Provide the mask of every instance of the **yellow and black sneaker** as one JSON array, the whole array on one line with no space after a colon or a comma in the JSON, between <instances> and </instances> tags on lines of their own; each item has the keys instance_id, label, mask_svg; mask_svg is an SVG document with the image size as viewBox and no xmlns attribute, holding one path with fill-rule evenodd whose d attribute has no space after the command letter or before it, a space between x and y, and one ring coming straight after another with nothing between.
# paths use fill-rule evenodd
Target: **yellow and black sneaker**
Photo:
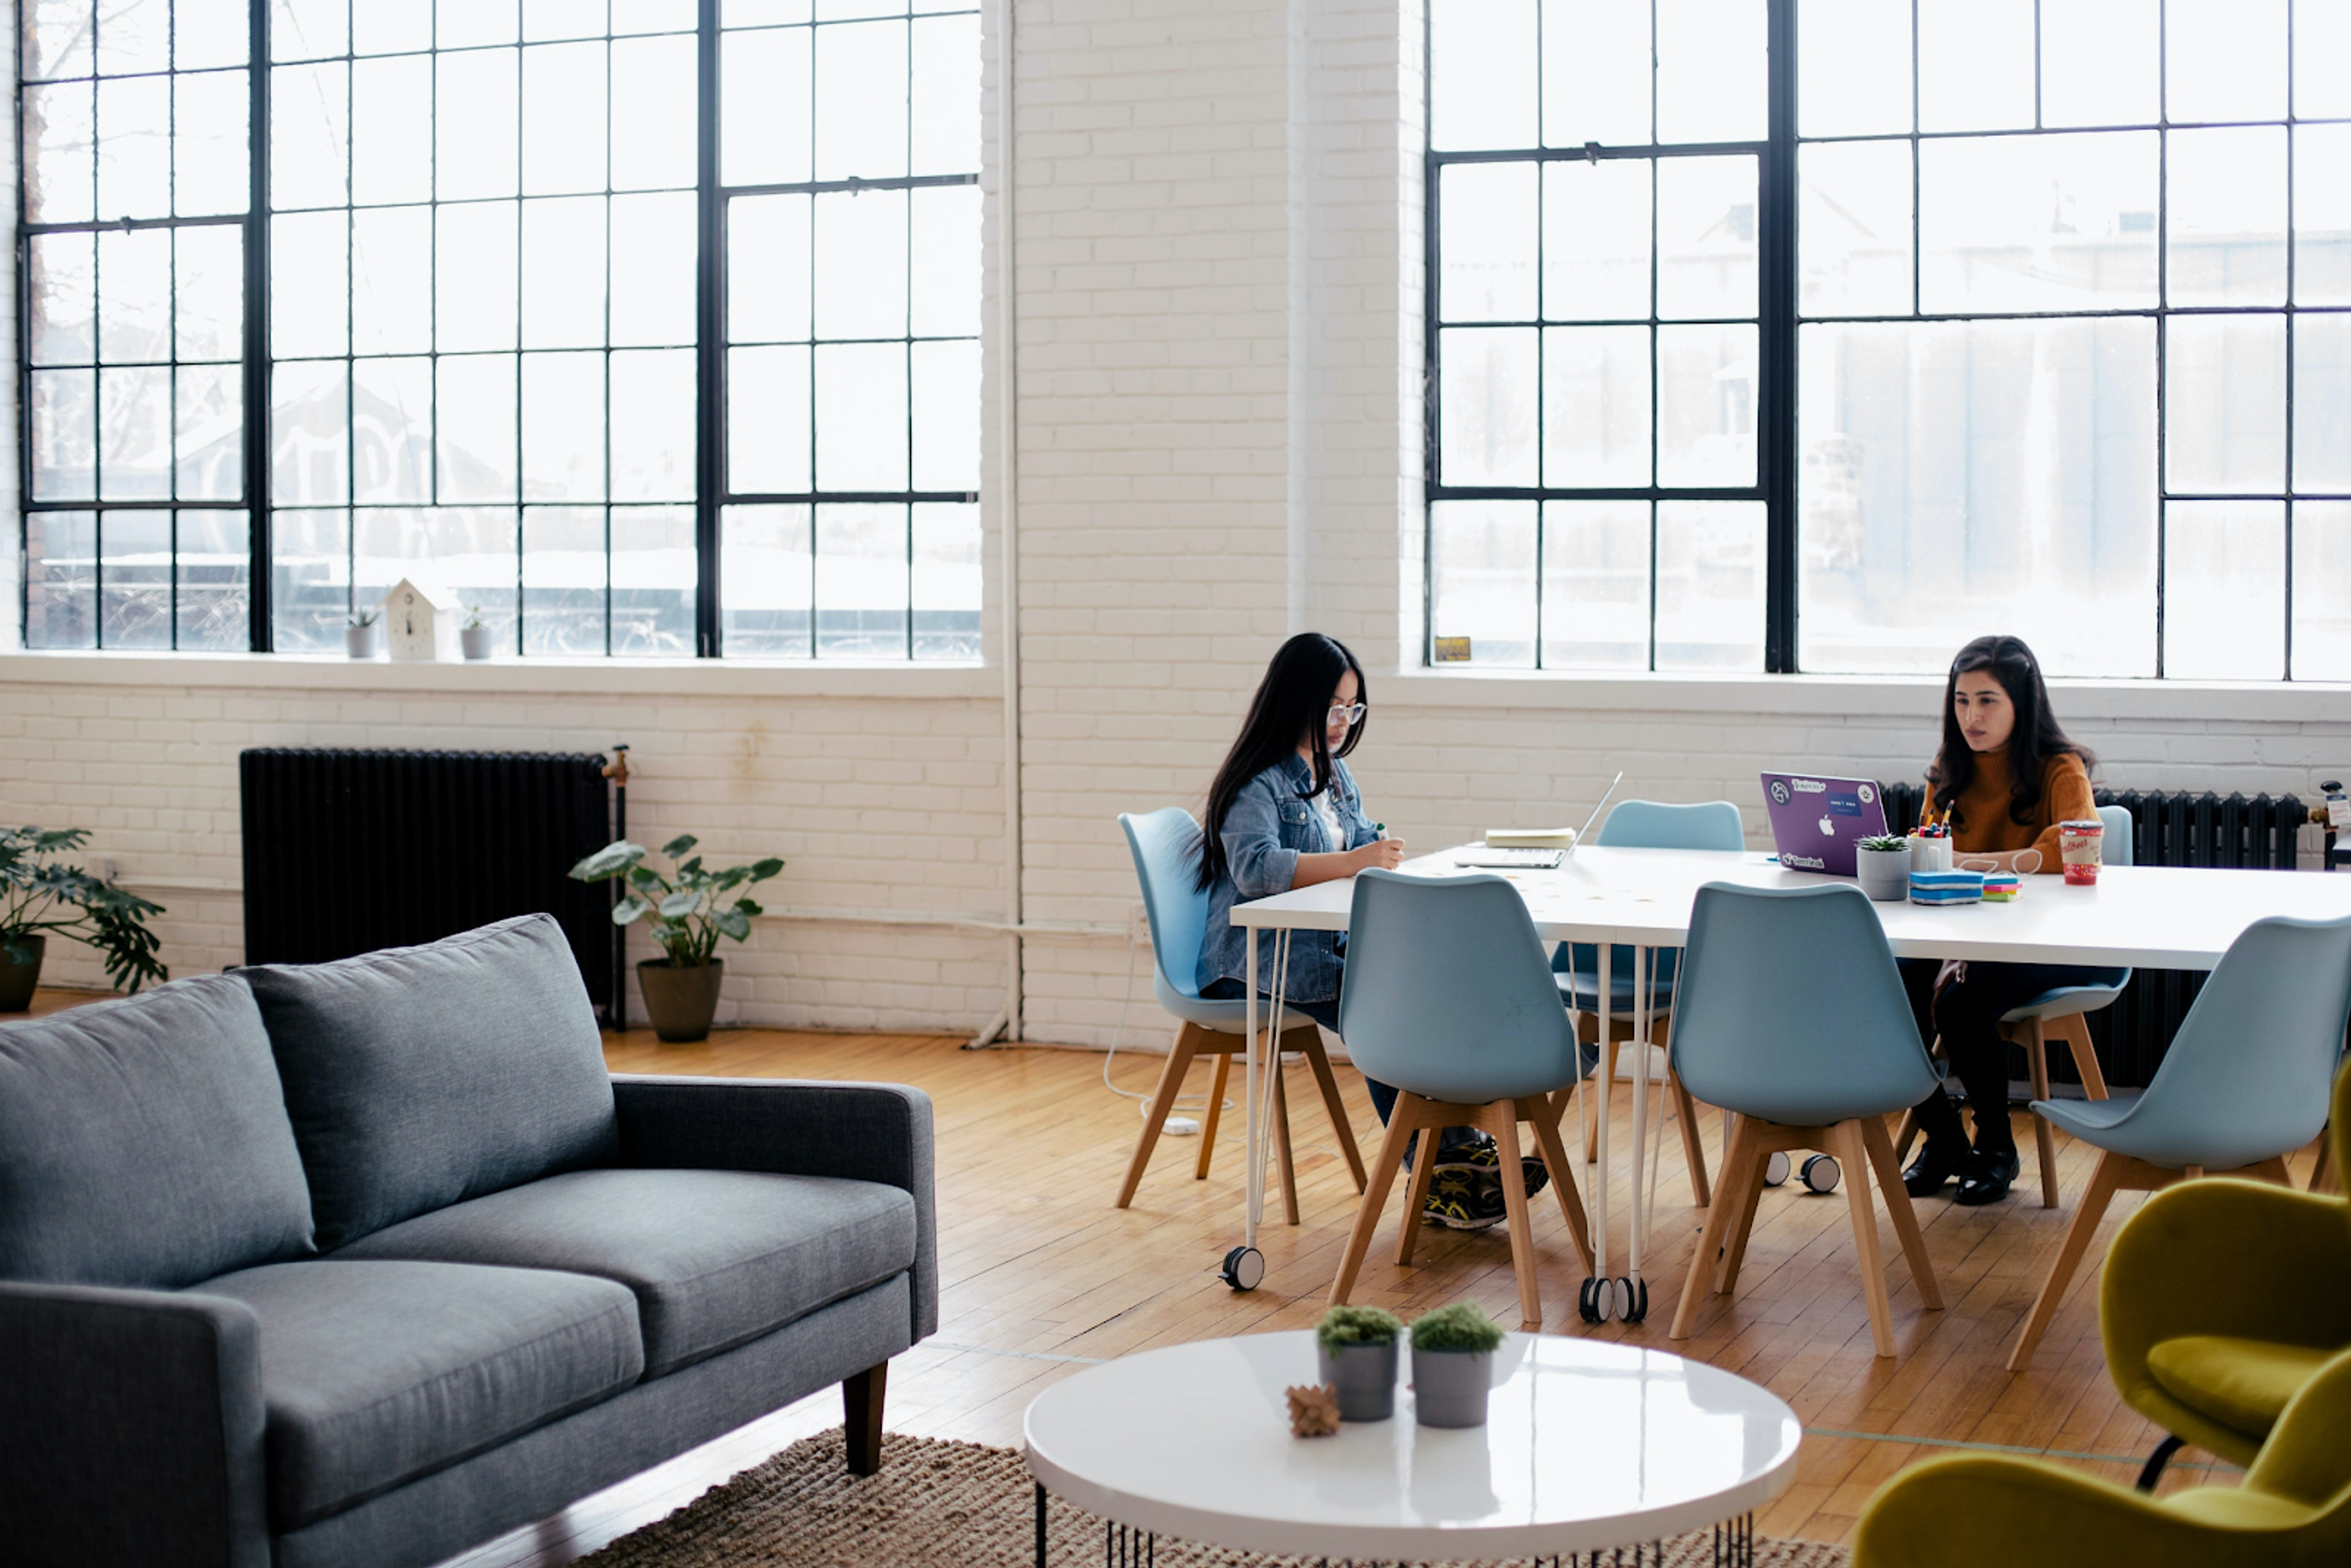
<instances>
[{"instance_id":1,"label":"yellow and black sneaker","mask_svg":"<svg viewBox=\"0 0 2351 1568\"><path fill-rule=\"evenodd\" d=\"M1434 1179L1440 1180L1449 1172L1471 1175L1499 1191L1500 1155L1492 1136L1479 1133L1472 1139L1439 1150ZM1525 1194L1530 1199L1546 1189L1551 1176L1544 1163L1535 1155L1522 1155L1520 1162Z\"/></svg>"},{"instance_id":2,"label":"yellow and black sneaker","mask_svg":"<svg viewBox=\"0 0 2351 1568\"><path fill-rule=\"evenodd\" d=\"M1506 1210L1499 1185L1460 1170L1449 1170L1441 1165L1432 1173L1430 1188L1423 1207L1423 1219L1456 1229L1479 1230L1490 1228L1505 1219Z\"/></svg>"}]
</instances>

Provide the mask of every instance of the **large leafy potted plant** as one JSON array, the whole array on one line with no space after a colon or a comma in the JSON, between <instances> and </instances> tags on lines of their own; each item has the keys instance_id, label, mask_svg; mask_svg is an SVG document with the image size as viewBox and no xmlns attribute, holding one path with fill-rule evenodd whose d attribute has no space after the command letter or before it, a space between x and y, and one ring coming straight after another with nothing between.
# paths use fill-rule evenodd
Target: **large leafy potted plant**
<instances>
[{"instance_id":1,"label":"large leafy potted plant","mask_svg":"<svg viewBox=\"0 0 2351 1568\"><path fill-rule=\"evenodd\" d=\"M148 915L164 913L162 908L58 858L84 847L89 836L85 829L48 830L29 826L0 829L0 1013L26 1011L30 1007L50 933L69 936L99 949L107 975L121 988L134 993L143 983L168 979L168 969L155 958L160 940L143 924Z\"/></svg>"},{"instance_id":2,"label":"large leafy potted plant","mask_svg":"<svg viewBox=\"0 0 2351 1568\"><path fill-rule=\"evenodd\" d=\"M720 994L725 962L714 955L721 936L739 942L748 938L751 919L764 910L749 896L734 896L737 890L775 876L786 862L776 856L722 870L708 869L699 855L682 860L699 841L693 835L681 835L663 846L660 852L675 863L673 876L664 876L644 862L647 850L631 841L618 841L575 864L569 875L588 883L622 876L628 893L612 909L612 922L622 926L647 919L664 956L639 962L637 970L644 1005L660 1040L689 1043L706 1039Z\"/></svg>"}]
</instances>

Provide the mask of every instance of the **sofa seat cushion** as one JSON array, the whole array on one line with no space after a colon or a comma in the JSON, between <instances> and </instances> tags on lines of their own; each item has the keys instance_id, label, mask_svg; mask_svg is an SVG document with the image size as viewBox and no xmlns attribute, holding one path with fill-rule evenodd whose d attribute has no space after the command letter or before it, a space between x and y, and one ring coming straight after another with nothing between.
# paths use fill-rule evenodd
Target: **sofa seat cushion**
<instances>
[{"instance_id":1,"label":"sofa seat cushion","mask_svg":"<svg viewBox=\"0 0 2351 1568\"><path fill-rule=\"evenodd\" d=\"M0 1279L173 1290L231 1270L299 1258L313 1250L310 1197L262 1016L243 983L219 976L183 979L121 999L97 1002L33 1021L0 1026Z\"/></svg>"},{"instance_id":2,"label":"sofa seat cushion","mask_svg":"<svg viewBox=\"0 0 2351 1568\"><path fill-rule=\"evenodd\" d=\"M244 1270L204 1281L194 1291L245 1301L258 1314L269 1506L275 1529L298 1528L611 1396L638 1381L643 1366L635 1297L609 1280L550 1270L429 1262L316 1260Z\"/></svg>"},{"instance_id":3,"label":"sofa seat cushion","mask_svg":"<svg viewBox=\"0 0 2351 1568\"><path fill-rule=\"evenodd\" d=\"M915 1211L912 1197L899 1187L840 1178L724 1171L611 1168L569 1173L443 1209L372 1234L336 1254L348 1259L422 1259L569 1270L613 1280L635 1291L643 1337L647 1377L655 1377L744 1343L912 1268L915 1256Z\"/></svg>"},{"instance_id":4,"label":"sofa seat cushion","mask_svg":"<svg viewBox=\"0 0 2351 1568\"><path fill-rule=\"evenodd\" d=\"M238 970L258 1004L284 1087L283 1101L308 1177L319 1249L325 1250L413 1216L568 1169L609 1164L617 1154L617 1119L597 1020L562 928L544 914L508 919L436 942L311 966L264 965Z\"/></svg>"}]
</instances>

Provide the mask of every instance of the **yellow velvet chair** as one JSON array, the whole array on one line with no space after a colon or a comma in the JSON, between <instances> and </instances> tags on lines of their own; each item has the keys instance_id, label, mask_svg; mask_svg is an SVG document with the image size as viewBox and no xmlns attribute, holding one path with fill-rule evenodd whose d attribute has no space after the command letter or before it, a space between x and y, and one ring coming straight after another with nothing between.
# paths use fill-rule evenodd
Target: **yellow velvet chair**
<instances>
[{"instance_id":1,"label":"yellow velvet chair","mask_svg":"<svg viewBox=\"0 0 2351 1568\"><path fill-rule=\"evenodd\" d=\"M2248 1181L2216 1179L2182 1183L2153 1196L2118 1232L2106 1259L2100 1291L2100 1334L2110 1375L2126 1403L2175 1436L2149 1460L2148 1485L2182 1438L2237 1464L2252 1464L2292 1396L2320 1367L2351 1346L2351 1204L2341 1198ZM2351 1166L2351 1068L2335 1078L2328 1134L2338 1169Z\"/></svg>"},{"instance_id":2,"label":"yellow velvet chair","mask_svg":"<svg viewBox=\"0 0 2351 1568\"><path fill-rule=\"evenodd\" d=\"M2265 1568L2338 1568L2351 1561L2351 1351L2326 1362L2292 1397L2240 1487L2201 1486L2160 1500L2052 1463L1989 1455L1957 1456L1926 1461L1888 1482L1866 1505L1855 1530L1852 1568L2084 1568L2085 1564L2124 1563L2132 1568L2210 1568L2214 1564L2259 1564ZM2195 1184L2181 1191L2210 1190L2216 1184Z\"/></svg>"}]
</instances>

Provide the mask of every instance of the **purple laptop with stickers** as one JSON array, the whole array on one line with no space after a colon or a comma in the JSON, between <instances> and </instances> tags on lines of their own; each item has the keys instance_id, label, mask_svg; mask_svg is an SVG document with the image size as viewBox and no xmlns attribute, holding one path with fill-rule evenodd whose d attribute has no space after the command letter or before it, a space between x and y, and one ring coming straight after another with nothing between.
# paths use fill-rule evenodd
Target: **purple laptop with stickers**
<instances>
[{"instance_id":1,"label":"purple laptop with stickers","mask_svg":"<svg viewBox=\"0 0 2351 1568\"><path fill-rule=\"evenodd\" d=\"M1887 832L1880 789L1874 781L1802 774L1765 772L1761 777L1779 861L1786 868L1849 876L1856 874L1856 845L1861 839Z\"/></svg>"}]
</instances>

